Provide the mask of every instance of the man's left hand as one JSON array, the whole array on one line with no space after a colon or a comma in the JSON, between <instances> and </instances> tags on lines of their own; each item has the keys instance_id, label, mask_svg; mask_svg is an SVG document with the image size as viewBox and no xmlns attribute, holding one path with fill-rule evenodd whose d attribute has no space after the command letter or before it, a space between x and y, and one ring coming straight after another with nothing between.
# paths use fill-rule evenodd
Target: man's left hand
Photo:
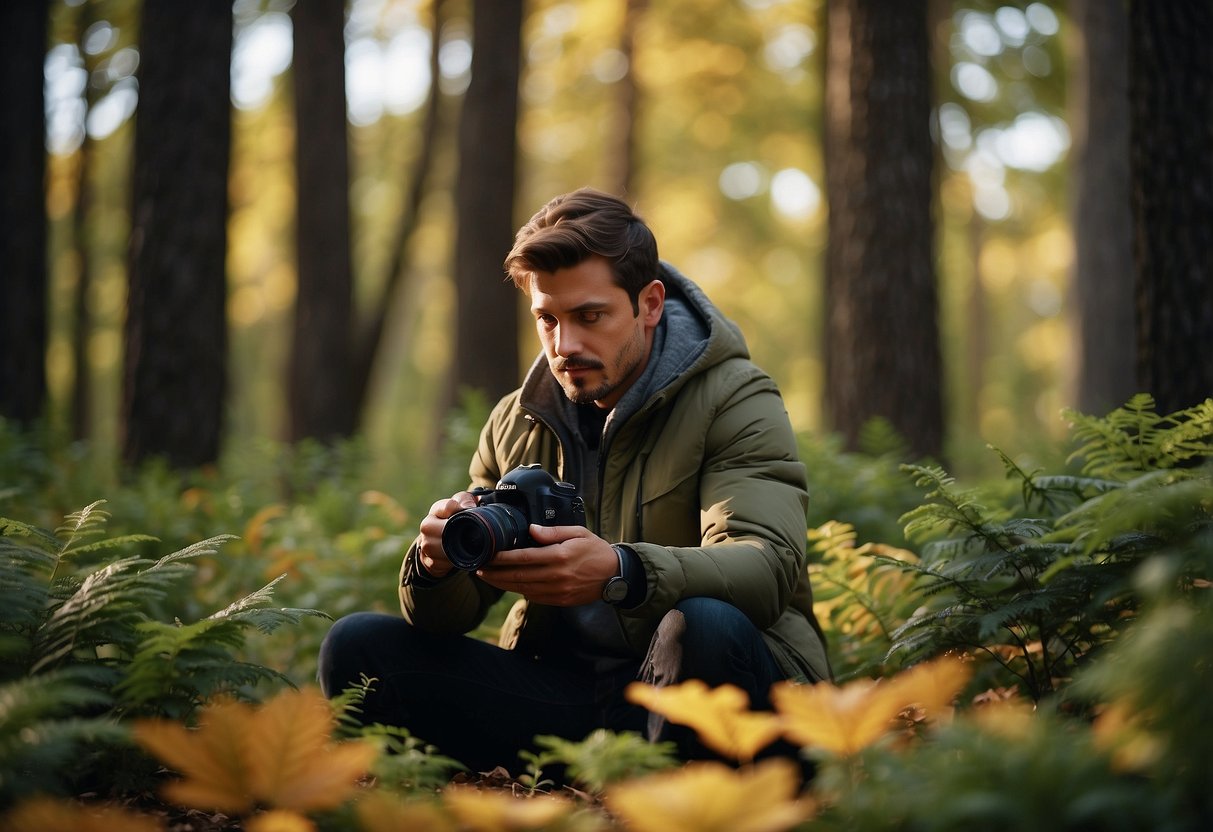
<instances>
[{"instance_id":1,"label":"man's left hand","mask_svg":"<svg viewBox=\"0 0 1213 832\"><path fill-rule=\"evenodd\" d=\"M501 551L476 574L487 583L497 588L518 593L532 601L553 606L572 606L601 600L603 588L608 580L619 573L619 560L610 543L581 526L542 526L532 524L527 531L538 547Z\"/></svg>"}]
</instances>

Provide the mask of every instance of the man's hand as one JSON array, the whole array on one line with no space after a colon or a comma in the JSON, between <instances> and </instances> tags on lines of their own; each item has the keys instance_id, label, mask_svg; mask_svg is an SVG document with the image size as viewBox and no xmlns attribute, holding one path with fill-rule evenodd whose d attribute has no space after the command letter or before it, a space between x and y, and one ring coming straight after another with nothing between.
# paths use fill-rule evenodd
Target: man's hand
<instances>
[{"instance_id":1,"label":"man's hand","mask_svg":"<svg viewBox=\"0 0 1213 832\"><path fill-rule=\"evenodd\" d=\"M432 578L442 578L454 569L442 546L442 533L448 518L458 511L477 506L476 499L468 492L462 491L449 498L435 502L429 512L420 524L420 543L418 552L421 565Z\"/></svg>"},{"instance_id":2,"label":"man's hand","mask_svg":"<svg viewBox=\"0 0 1213 832\"><path fill-rule=\"evenodd\" d=\"M502 590L517 592L533 602L556 606L572 606L599 600L607 580L619 573L619 560L610 543L595 535L583 526L543 526L532 524L527 531L539 547L501 551L476 574L487 583Z\"/></svg>"}]
</instances>

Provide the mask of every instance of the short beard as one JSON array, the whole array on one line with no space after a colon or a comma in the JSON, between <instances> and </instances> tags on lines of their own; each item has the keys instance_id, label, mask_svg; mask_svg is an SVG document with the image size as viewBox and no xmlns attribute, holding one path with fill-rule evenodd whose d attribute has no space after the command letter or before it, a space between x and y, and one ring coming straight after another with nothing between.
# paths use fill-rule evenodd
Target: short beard
<instances>
[{"instance_id":1,"label":"short beard","mask_svg":"<svg viewBox=\"0 0 1213 832\"><path fill-rule=\"evenodd\" d=\"M644 340L642 334L639 338L630 340L622 346L616 357L617 377L604 379L603 383L593 388L584 387L584 382L578 379L573 380L571 387L562 385L567 398L575 404L583 405L597 402L607 397L618 388L620 384L629 379L644 359Z\"/></svg>"}]
</instances>

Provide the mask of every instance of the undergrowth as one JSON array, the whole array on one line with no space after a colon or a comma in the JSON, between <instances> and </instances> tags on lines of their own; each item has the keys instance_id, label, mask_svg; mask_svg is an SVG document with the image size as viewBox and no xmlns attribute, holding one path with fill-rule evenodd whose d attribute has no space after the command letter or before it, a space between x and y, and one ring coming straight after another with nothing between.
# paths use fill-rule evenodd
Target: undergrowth
<instances>
[{"instance_id":1,"label":"undergrowth","mask_svg":"<svg viewBox=\"0 0 1213 832\"><path fill-rule=\"evenodd\" d=\"M7 604L0 612L0 798L7 807L32 794L95 795L113 813L124 795L155 793L183 810L224 811L245 830L292 829L794 829L1205 829L1213 819L1213 743L1204 727L1213 719L1213 600L1213 401L1163 416L1146 395L1102 417L1068 412L1072 441L1057 463L1028 463L1003 449L990 449L1006 476L967 484L930 460L906 460L895 436L876 425L854 455L828 442L805 446L813 493L810 570L838 684L785 686L771 693L776 712L755 713L730 689L683 686L635 692L633 701L691 728L732 764L682 763L634 735L597 732L579 742L541 737L511 777L471 772L399 727L357 724L358 689L327 703L306 684L325 613L395 608L395 571L436 486L422 478L405 489L367 481L360 448L304 449L269 475L250 456L235 476L206 471L184 478L151 468L120 488L105 508L133 507L135 521L111 521L100 503L83 503L53 532L26 521L2 520L0 579ZM0 493L0 511L36 504L42 482L55 505L67 492L63 478L0 428L0 464L26 476ZM0 825L50 829L39 818L103 811L93 806L23 801ZM811 783L787 760L754 760L777 737L793 743L817 767ZM294 637L276 650L250 634L286 625ZM146 816L129 813L125 825L138 829ZM453 465L441 477L462 478Z\"/></svg>"}]
</instances>

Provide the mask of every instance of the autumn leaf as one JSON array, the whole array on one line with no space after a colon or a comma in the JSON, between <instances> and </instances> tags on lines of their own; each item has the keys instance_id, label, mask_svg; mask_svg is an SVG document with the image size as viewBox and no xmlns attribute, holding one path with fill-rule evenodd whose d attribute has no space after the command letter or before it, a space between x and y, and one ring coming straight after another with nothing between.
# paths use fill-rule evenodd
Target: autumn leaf
<instances>
[{"instance_id":1,"label":"autumn leaf","mask_svg":"<svg viewBox=\"0 0 1213 832\"><path fill-rule=\"evenodd\" d=\"M886 705L877 694L878 683L871 680L858 680L841 687L822 682L812 685L798 685L785 682L773 686L771 692L772 702L784 720L784 735L793 742L802 746L823 748L840 755L850 756L874 742L888 730L890 721L900 710Z\"/></svg>"},{"instance_id":2,"label":"autumn leaf","mask_svg":"<svg viewBox=\"0 0 1213 832\"><path fill-rule=\"evenodd\" d=\"M439 807L432 803L419 801L404 801L393 795L380 791L375 791L360 799L355 806L359 822L359 828L364 832L403 832L407 830L424 830L428 832L454 832L455 824Z\"/></svg>"},{"instance_id":3,"label":"autumn leaf","mask_svg":"<svg viewBox=\"0 0 1213 832\"><path fill-rule=\"evenodd\" d=\"M872 744L890 730L893 719L906 708L916 704L929 713L937 713L948 705L967 680L969 669L958 660L946 658L918 666L892 679L881 682L865 679L857 680L840 687L823 682L813 685L780 683L772 688L771 697L784 722L784 734L789 740L802 746L822 748L840 755L849 756Z\"/></svg>"},{"instance_id":4,"label":"autumn leaf","mask_svg":"<svg viewBox=\"0 0 1213 832\"><path fill-rule=\"evenodd\" d=\"M167 784L163 790L165 798L178 805L221 811L230 814L244 814L254 807L246 750L247 732L253 718L251 705L225 699L206 707L200 716L198 730L190 730L173 720L137 720L132 733L138 744L161 760L167 767L183 775L184 779Z\"/></svg>"},{"instance_id":5,"label":"autumn leaf","mask_svg":"<svg viewBox=\"0 0 1213 832\"><path fill-rule=\"evenodd\" d=\"M672 722L692 727L705 745L720 753L742 761L752 760L756 753L779 737L781 730L780 720L772 713L750 711L748 695L741 689L729 684L710 689L702 680L692 679L677 685L658 687L638 682L630 684L625 694L629 700L665 717Z\"/></svg>"},{"instance_id":6,"label":"autumn leaf","mask_svg":"<svg viewBox=\"0 0 1213 832\"><path fill-rule=\"evenodd\" d=\"M355 793L358 778L368 770L377 752L372 745L361 742L332 743L333 716L325 698L313 688L283 692L259 708L228 700L204 708L196 731L167 720L142 720L134 725L135 740L184 778L164 786L164 796L175 804L204 809L215 809L240 816L260 805L303 812L337 807Z\"/></svg>"},{"instance_id":7,"label":"autumn leaf","mask_svg":"<svg viewBox=\"0 0 1213 832\"><path fill-rule=\"evenodd\" d=\"M914 666L885 682L883 695L899 706L899 711L911 706L921 707L930 716L938 716L951 708L953 700L967 682L971 674L970 666L959 659L952 657L943 657L938 659Z\"/></svg>"},{"instance_id":8,"label":"autumn leaf","mask_svg":"<svg viewBox=\"0 0 1213 832\"><path fill-rule=\"evenodd\" d=\"M551 796L540 796L529 798L518 798L509 793L500 791L482 791L466 787L452 787L443 794L443 803L459 822L462 828L474 832L520 832L524 830L536 830L549 826L571 813L574 807L568 800Z\"/></svg>"},{"instance_id":9,"label":"autumn leaf","mask_svg":"<svg viewBox=\"0 0 1213 832\"><path fill-rule=\"evenodd\" d=\"M290 810L272 810L244 820L242 824L245 832L316 832L316 826L306 817Z\"/></svg>"},{"instance_id":10,"label":"autumn leaf","mask_svg":"<svg viewBox=\"0 0 1213 832\"><path fill-rule=\"evenodd\" d=\"M326 699L312 687L295 691L284 691L265 704L250 728L248 747L253 793L264 804L303 812L337 807L352 795L358 779L368 770L376 754L375 748L368 743L350 742L334 745L330 740L334 725L332 711Z\"/></svg>"},{"instance_id":11,"label":"autumn leaf","mask_svg":"<svg viewBox=\"0 0 1213 832\"><path fill-rule=\"evenodd\" d=\"M616 785L608 791L605 801L610 812L622 820L628 829L637 832L780 832L798 824L812 814L814 805L806 799L798 799L799 769L791 760L775 757L739 771L717 761L691 763L679 769Z\"/></svg>"},{"instance_id":12,"label":"autumn leaf","mask_svg":"<svg viewBox=\"0 0 1213 832\"><path fill-rule=\"evenodd\" d=\"M7 813L0 816L0 828L8 832L112 832L119 829L125 832L163 832L163 826L155 819L116 807L104 806L90 806L44 797L37 797L25 800Z\"/></svg>"}]
</instances>

